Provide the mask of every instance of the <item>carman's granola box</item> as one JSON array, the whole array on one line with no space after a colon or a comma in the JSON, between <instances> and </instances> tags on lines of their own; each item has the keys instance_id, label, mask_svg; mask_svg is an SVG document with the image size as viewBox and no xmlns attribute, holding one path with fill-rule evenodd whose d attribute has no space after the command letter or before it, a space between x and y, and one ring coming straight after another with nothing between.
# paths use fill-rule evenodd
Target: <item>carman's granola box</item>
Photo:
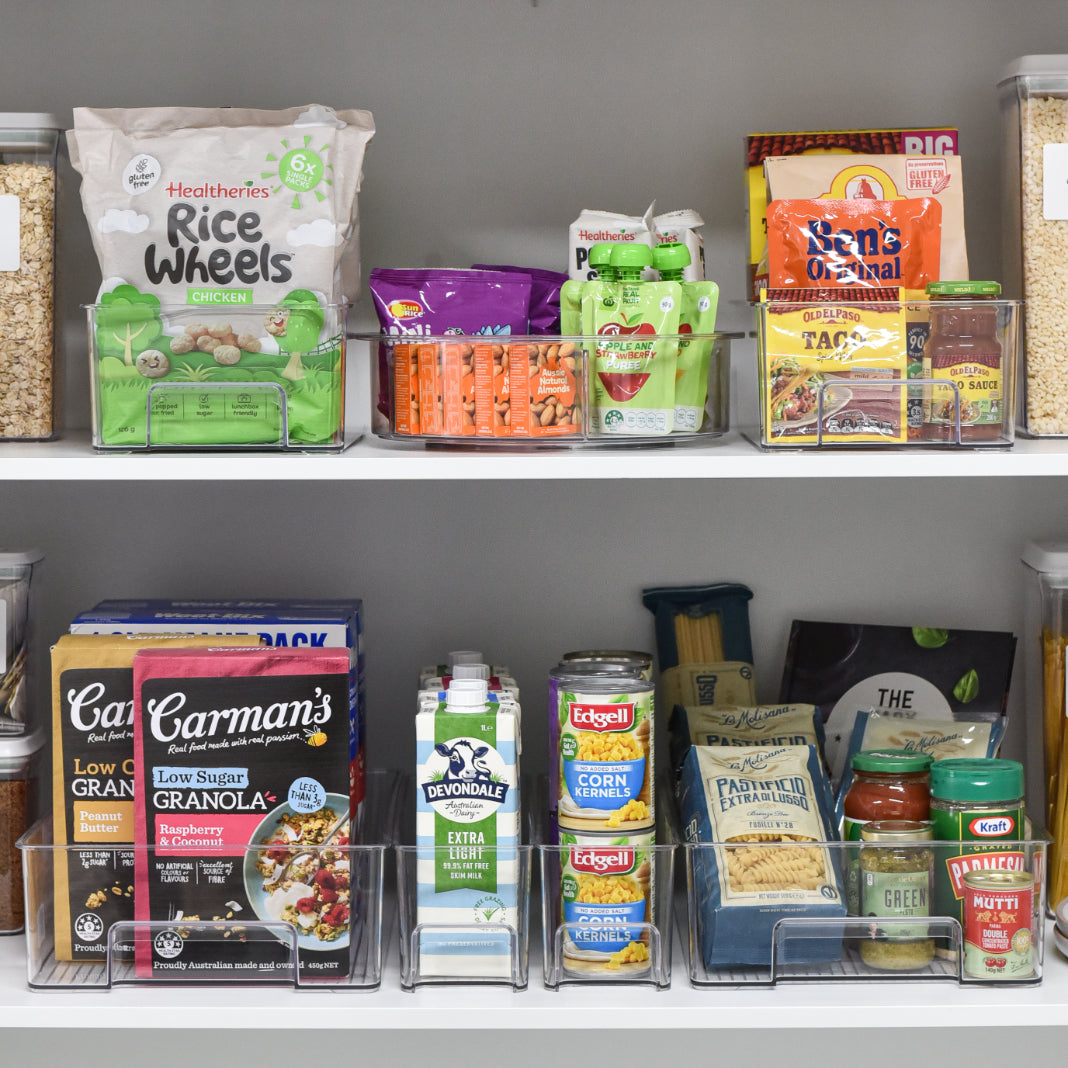
<instances>
[{"instance_id":1,"label":"carman's granola box","mask_svg":"<svg viewBox=\"0 0 1068 1068\"><path fill-rule=\"evenodd\" d=\"M106 958L108 932L113 923L133 919L133 851L114 848L115 844L134 842L133 703L133 663L136 653L147 648L259 645L261 641L255 636L67 635L59 637L51 651L52 677L53 839L56 845L85 845L78 849L57 849L54 856L55 952L56 960L93 961ZM116 951L125 956L131 947L120 945Z\"/></svg>"},{"instance_id":2,"label":"carman's granola box","mask_svg":"<svg viewBox=\"0 0 1068 1068\"><path fill-rule=\"evenodd\" d=\"M154 848L135 850L135 959L140 977L216 974L239 977L293 974L293 929L301 977L343 979L349 974L356 940L350 938L351 886L347 846L355 802L350 791L348 748L349 656L342 648L146 650L134 657L135 839ZM264 930L287 934L282 938L261 938Z\"/></svg>"},{"instance_id":3,"label":"carman's granola box","mask_svg":"<svg viewBox=\"0 0 1068 1068\"><path fill-rule=\"evenodd\" d=\"M359 806L365 797L365 692L362 630L363 608L359 598L346 599L208 600L120 599L105 600L75 618L70 627L71 633L112 633L233 635L252 634L274 648L338 648L348 650L350 658L349 737L352 783Z\"/></svg>"}]
</instances>

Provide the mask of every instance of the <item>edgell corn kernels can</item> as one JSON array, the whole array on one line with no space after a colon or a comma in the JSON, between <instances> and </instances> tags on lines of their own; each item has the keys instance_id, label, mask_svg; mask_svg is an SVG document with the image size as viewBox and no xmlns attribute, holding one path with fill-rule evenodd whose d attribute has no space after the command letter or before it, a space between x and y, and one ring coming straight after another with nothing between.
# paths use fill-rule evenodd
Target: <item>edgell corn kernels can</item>
<instances>
[{"instance_id":1,"label":"edgell corn kernels can","mask_svg":"<svg viewBox=\"0 0 1068 1068\"><path fill-rule=\"evenodd\" d=\"M569 969L586 973L648 970L650 957L649 925L654 915L655 887L655 835L652 831L630 835L580 834L562 831L560 835L562 950Z\"/></svg>"},{"instance_id":2,"label":"edgell corn kernels can","mask_svg":"<svg viewBox=\"0 0 1068 1068\"><path fill-rule=\"evenodd\" d=\"M654 786L654 684L631 671L583 671L564 667L550 674L550 719L554 738L550 761L555 771L552 797L560 830L579 833L612 832L622 835L655 827Z\"/></svg>"},{"instance_id":3,"label":"edgell corn kernels can","mask_svg":"<svg viewBox=\"0 0 1068 1068\"><path fill-rule=\"evenodd\" d=\"M964 877L964 972L967 976L995 980L1021 980L1034 978L1034 881L1029 872L990 870L968 872Z\"/></svg>"}]
</instances>

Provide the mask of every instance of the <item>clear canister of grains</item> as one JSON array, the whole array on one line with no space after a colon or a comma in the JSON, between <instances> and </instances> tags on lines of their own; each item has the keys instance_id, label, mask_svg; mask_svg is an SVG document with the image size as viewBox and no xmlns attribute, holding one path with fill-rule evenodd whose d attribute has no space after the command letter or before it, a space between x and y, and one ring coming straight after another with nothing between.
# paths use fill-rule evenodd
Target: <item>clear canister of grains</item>
<instances>
[{"instance_id":1,"label":"clear canister of grains","mask_svg":"<svg viewBox=\"0 0 1068 1068\"><path fill-rule=\"evenodd\" d=\"M53 115L30 113L0 113L0 439L41 440L55 437L54 401L55 333L54 305L56 164L59 135L58 123Z\"/></svg>"},{"instance_id":2,"label":"clear canister of grains","mask_svg":"<svg viewBox=\"0 0 1068 1068\"><path fill-rule=\"evenodd\" d=\"M16 933L24 928L23 877L20 852L15 844L28 828L35 805L34 797L37 772L37 760L44 743L43 732L11 737L0 736L0 934Z\"/></svg>"},{"instance_id":3,"label":"clear canister of grains","mask_svg":"<svg viewBox=\"0 0 1068 1068\"><path fill-rule=\"evenodd\" d=\"M31 712L34 687L33 666L30 654L32 616L30 610L31 581L35 565L43 559L43 554L37 551L0 552L0 736L29 733L35 728Z\"/></svg>"}]
</instances>

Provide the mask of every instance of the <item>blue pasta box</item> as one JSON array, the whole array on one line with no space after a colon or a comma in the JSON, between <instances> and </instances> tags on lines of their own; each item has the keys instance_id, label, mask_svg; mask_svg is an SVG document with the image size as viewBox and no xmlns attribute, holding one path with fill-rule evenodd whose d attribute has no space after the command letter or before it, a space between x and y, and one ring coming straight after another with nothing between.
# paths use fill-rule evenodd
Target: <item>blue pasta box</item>
<instances>
[{"instance_id":1,"label":"blue pasta box","mask_svg":"<svg viewBox=\"0 0 1068 1068\"><path fill-rule=\"evenodd\" d=\"M840 858L832 845L831 794L816 746L802 745L773 747L691 746L683 761L677 785L677 797L684 838L691 845L692 923L706 969L735 965L773 966L774 927L782 920L812 918L833 921L815 937L784 938L778 950L781 963L816 963L839 959L842 954L841 927L834 922L846 916Z\"/></svg>"}]
</instances>

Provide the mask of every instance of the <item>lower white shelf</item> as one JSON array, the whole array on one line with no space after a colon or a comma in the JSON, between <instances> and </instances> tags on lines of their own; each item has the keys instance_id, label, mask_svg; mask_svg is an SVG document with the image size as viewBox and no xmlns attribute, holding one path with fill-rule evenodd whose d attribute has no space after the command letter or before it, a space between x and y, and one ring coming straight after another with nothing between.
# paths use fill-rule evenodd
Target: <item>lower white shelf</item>
<instances>
[{"instance_id":1,"label":"lower white shelf","mask_svg":"<svg viewBox=\"0 0 1068 1068\"><path fill-rule=\"evenodd\" d=\"M951 1030L1062 1027L1068 1022L1068 963L1053 946L1052 927L1047 931L1044 979L1039 986L962 986L954 982L781 983L773 988L691 988L683 966L676 969L670 989L658 991L649 986L571 985L554 992L543 987L540 954L532 944L529 988L519 994L504 986L424 986L411 993L401 990L395 938L390 938L381 988L377 991L292 989L287 987L193 986L125 986L106 991L31 991L27 986L22 936L0 938L0 1029L168 1029L195 1020L198 1029L224 1031L277 1027L281 1013L297 1006L316 1008L316 1027L367 1032L506 1030L640 1030L835 1029L873 1028L910 1029L946 1028ZM683 948L676 943L675 960L684 961Z\"/></svg>"}]
</instances>

